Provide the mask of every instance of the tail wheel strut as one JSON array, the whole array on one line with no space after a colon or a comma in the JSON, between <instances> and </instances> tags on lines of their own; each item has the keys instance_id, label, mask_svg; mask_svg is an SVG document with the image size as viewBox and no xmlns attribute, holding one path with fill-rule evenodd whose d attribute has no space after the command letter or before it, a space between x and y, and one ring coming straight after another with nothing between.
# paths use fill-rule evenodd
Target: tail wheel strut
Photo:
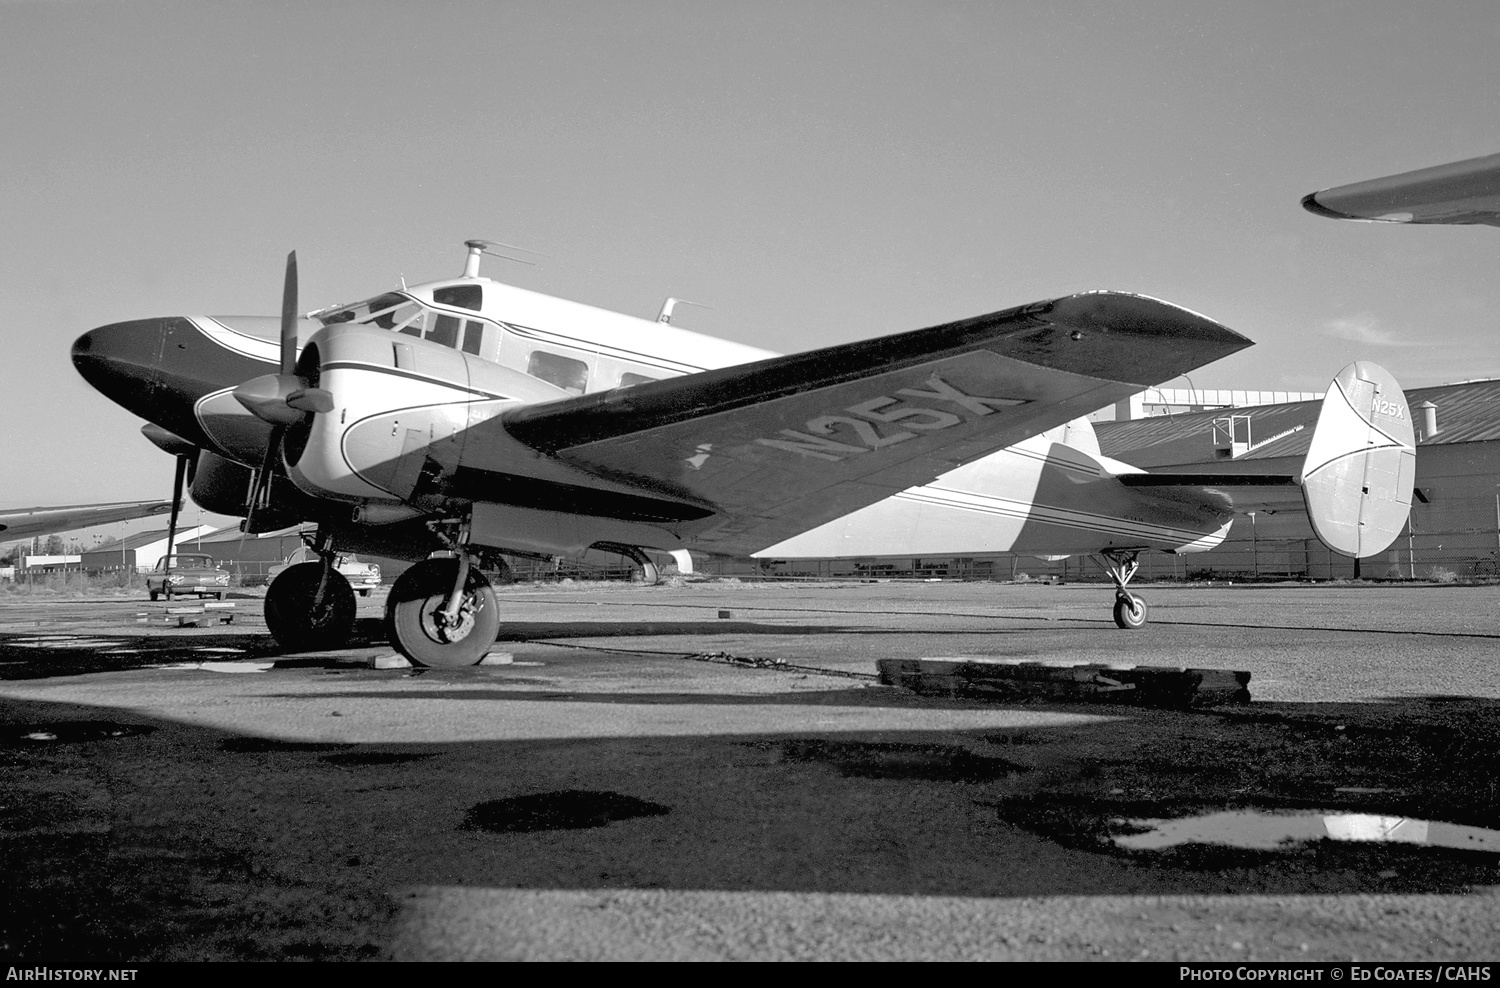
<instances>
[{"instance_id":1,"label":"tail wheel strut","mask_svg":"<svg viewBox=\"0 0 1500 988\"><path fill-rule=\"evenodd\" d=\"M1148 608L1146 602L1128 591L1127 586L1138 570L1138 557L1141 550L1107 550L1098 554L1102 564L1115 585L1116 595L1112 614L1117 626L1123 629L1133 629L1141 627L1147 622Z\"/></svg>"}]
</instances>

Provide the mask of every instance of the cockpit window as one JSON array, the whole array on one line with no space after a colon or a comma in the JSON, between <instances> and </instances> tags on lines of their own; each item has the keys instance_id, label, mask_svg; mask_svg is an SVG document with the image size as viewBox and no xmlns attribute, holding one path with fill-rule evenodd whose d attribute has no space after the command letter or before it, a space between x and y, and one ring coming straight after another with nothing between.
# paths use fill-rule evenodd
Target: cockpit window
<instances>
[{"instance_id":1,"label":"cockpit window","mask_svg":"<svg viewBox=\"0 0 1500 988\"><path fill-rule=\"evenodd\" d=\"M326 325L354 321L369 322L372 314L377 314L393 308L409 301L407 296L397 293L387 293L373 299L352 305L318 317Z\"/></svg>"},{"instance_id":2,"label":"cockpit window","mask_svg":"<svg viewBox=\"0 0 1500 988\"><path fill-rule=\"evenodd\" d=\"M435 303L479 311L482 306L482 286L475 284L461 284L441 287L434 290L433 297Z\"/></svg>"},{"instance_id":3,"label":"cockpit window","mask_svg":"<svg viewBox=\"0 0 1500 988\"><path fill-rule=\"evenodd\" d=\"M483 323L471 320L465 323L465 333L462 345L462 350L471 354L477 355L481 353L483 337Z\"/></svg>"},{"instance_id":4,"label":"cockpit window","mask_svg":"<svg viewBox=\"0 0 1500 988\"><path fill-rule=\"evenodd\" d=\"M435 342L447 347L456 348L457 344L460 321L456 316L437 314L426 337L430 341Z\"/></svg>"},{"instance_id":5,"label":"cockpit window","mask_svg":"<svg viewBox=\"0 0 1500 988\"><path fill-rule=\"evenodd\" d=\"M318 316L326 325L354 321L411 336L426 339L444 346L476 354L481 352L485 326L479 321L431 311L407 295L399 293L388 293L366 301ZM480 303L481 285L456 285L434 290L435 301L477 309Z\"/></svg>"}]
</instances>

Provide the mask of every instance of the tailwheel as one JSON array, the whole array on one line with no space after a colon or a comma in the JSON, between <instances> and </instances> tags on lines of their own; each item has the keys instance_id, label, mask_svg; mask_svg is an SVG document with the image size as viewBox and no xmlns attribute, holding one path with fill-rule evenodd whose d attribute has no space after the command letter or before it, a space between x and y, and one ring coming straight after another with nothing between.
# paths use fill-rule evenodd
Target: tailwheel
<instances>
[{"instance_id":1,"label":"tailwheel","mask_svg":"<svg viewBox=\"0 0 1500 988\"><path fill-rule=\"evenodd\" d=\"M392 645L415 665L443 668L456 668L477 664L492 647L499 632L498 600L487 579L464 558L438 558L421 561L402 574L393 586L387 600L386 623ZM452 598L461 579L463 588L455 603Z\"/></svg>"},{"instance_id":2,"label":"tailwheel","mask_svg":"<svg viewBox=\"0 0 1500 988\"><path fill-rule=\"evenodd\" d=\"M347 580L330 566L326 567L320 562L306 562L291 566L277 576L268 589L265 600L265 618L269 630L283 646L294 650L337 649L346 643L354 623L356 611L355 595Z\"/></svg>"},{"instance_id":3,"label":"tailwheel","mask_svg":"<svg viewBox=\"0 0 1500 988\"><path fill-rule=\"evenodd\" d=\"M1127 594L1121 594L1116 597L1113 612L1115 623L1122 629L1137 629L1146 623L1148 610L1147 604L1142 598Z\"/></svg>"},{"instance_id":4,"label":"tailwheel","mask_svg":"<svg viewBox=\"0 0 1500 988\"><path fill-rule=\"evenodd\" d=\"M1112 549L1099 553L1102 564L1115 585L1116 597L1113 609L1114 622L1122 629L1137 629L1147 622L1148 608L1146 602L1128 591L1126 587L1138 569L1139 549Z\"/></svg>"}]
</instances>

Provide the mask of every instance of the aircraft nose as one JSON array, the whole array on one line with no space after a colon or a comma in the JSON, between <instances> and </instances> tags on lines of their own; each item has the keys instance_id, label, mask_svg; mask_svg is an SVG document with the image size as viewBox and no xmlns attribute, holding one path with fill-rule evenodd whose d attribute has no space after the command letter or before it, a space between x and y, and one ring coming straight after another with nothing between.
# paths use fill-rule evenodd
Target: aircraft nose
<instances>
[{"instance_id":1,"label":"aircraft nose","mask_svg":"<svg viewBox=\"0 0 1500 988\"><path fill-rule=\"evenodd\" d=\"M72 346L72 359L75 367L88 383L105 395L120 404L131 407L147 399L156 381L161 344L169 319L149 319L106 325L83 333Z\"/></svg>"}]
</instances>

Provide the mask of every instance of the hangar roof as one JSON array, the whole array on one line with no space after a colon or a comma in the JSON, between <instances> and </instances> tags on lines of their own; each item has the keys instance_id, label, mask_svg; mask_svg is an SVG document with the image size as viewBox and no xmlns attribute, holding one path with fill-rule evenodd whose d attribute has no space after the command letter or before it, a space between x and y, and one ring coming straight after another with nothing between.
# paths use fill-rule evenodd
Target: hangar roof
<instances>
[{"instance_id":1,"label":"hangar roof","mask_svg":"<svg viewBox=\"0 0 1500 988\"><path fill-rule=\"evenodd\" d=\"M1239 460L1280 458L1306 455L1321 403L1312 401L1279 405L1255 406L1143 418L1129 421L1095 423L1095 427L1102 453L1143 468L1173 464L1215 461L1213 422L1232 415L1250 418L1251 444L1265 443L1235 459ZM1419 405L1428 400L1436 406L1438 433L1417 443L1423 445L1500 440L1500 380L1485 380L1405 390L1409 407L1420 432Z\"/></svg>"}]
</instances>

